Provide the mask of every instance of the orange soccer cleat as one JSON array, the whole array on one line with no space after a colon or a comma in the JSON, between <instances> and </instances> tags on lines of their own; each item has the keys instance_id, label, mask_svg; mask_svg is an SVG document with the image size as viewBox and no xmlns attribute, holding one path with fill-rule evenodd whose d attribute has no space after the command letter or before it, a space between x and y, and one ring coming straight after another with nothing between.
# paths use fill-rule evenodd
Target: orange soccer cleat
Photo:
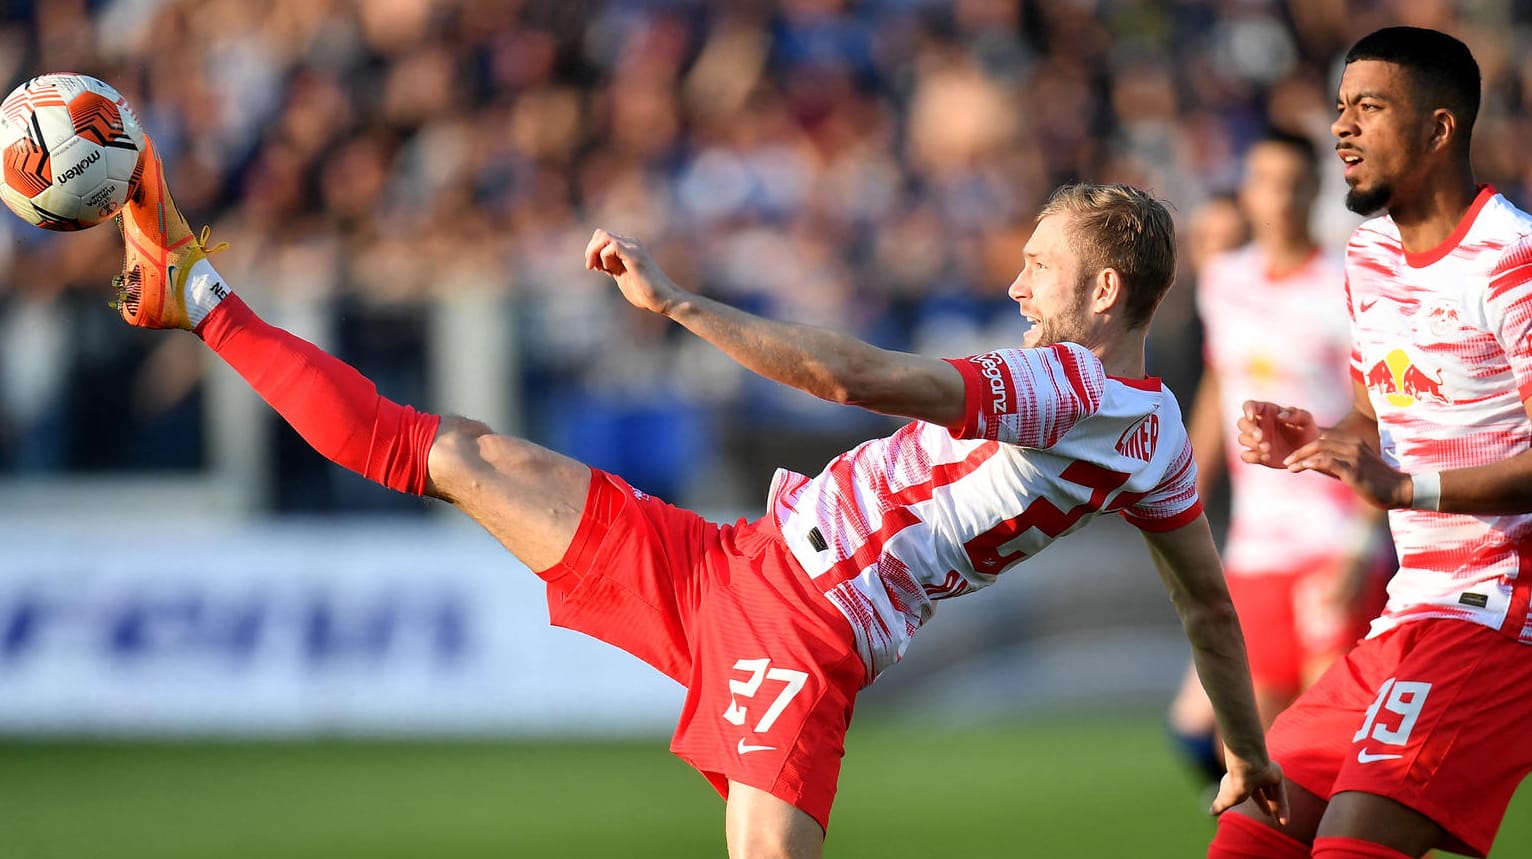
<instances>
[{"instance_id":1,"label":"orange soccer cleat","mask_svg":"<svg viewBox=\"0 0 1532 859\"><path fill-rule=\"evenodd\" d=\"M146 135L137 184L116 219L126 244L123 273L113 280L118 293L114 305L130 325L148 328L193 330L229 291L204 259L228 246L206 247L210 230L205 227L199 240L177 209L165 182L163 165L152 140Z\"/></svg>"}]
</instances>

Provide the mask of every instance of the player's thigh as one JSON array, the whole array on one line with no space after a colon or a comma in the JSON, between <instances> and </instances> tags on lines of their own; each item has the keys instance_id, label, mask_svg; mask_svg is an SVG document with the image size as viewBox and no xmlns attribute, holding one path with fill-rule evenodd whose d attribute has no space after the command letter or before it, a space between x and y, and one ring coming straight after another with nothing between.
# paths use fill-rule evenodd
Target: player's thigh
<instances>
[{"instance_id":1,"label":"player's thigh","mask_svg":"<svg viewBox=\"0 0 1532 859\"><path fill-rule=\"evenodd\" d=\"M1327 801L1288 779L1285 784L1289 805L1289 822L1284 826L1280 825L1264 812L1254 799L1248 799L1224 813L1236 814L1253 819L1263 825L1277 830L1306 844L1312 844L1327 809Z\"/></svg>"},{"instance_id":2,"label":"player's thigh","mask_svg":"<svg viewBox=\"0 0 1532 859\"><path fill-rule=\"evenodd\" d=\"M1317 831L1317 836L1353 838L1387 846L1408 856L1419 856L1438 844L1445 831L1429 817L1393 799L1359 791L1344 791L1333 796Z\"/></svg>"},{"instance_id":3,"label":"player's thigh","mask_svg":"<svg viewBox=\"0 0 1532 859\"><path fill-rule=\"evenodd\" d=\"M792 857L796 859L816 859L823 854L824 831L810 815L766 791L735 781L730 781L726 815L726 836L731 859L766 859L770 857Z\"/></svg>"},{"instance_id":4,"label":"player's thigh","mask_svg":"<svg viewBox=\"0 0 1532 859\"><path fill-rule=\"evenodd\" d=\"M452 503L475 520L532 570L543 570L562 560L579 526L590 487L591 471L585 464L520 438L495 434L484 424L459 417L445 416L429 454L430 494Z\"/></svg>"}]
</instances>

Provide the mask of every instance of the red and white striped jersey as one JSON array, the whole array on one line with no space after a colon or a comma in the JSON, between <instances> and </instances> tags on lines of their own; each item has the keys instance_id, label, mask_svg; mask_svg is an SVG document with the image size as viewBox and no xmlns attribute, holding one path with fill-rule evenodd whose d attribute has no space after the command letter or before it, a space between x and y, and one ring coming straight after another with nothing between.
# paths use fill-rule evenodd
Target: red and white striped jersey
<instances>
[{"instance_id":1,"label":"red and white striped jersey","mask_svg":"<svg viewBox=\"0 0 1532 859\"><path fill-rule=\"evenodd\" d=\"M1350 375L1351 333L1347 320L1342 257L1316 251L1302 267L1275 277L1264 253L1254 243L1212 258L1198 277L1196 301L1205 328L1206 360L1217 376L1231 498L1230 523L1223 554L1228 575L1253 575L1330 565L1356 549L1360 539L1375 529L1365 504L1343 483L1315 471L1297 474L1242 462L1234 426L1246 400L1303 404L1322 426L1336 423L1353 408Z\"/></svg>"},{"instance_id":2,"label":"red and white striped jersey","mask_svg":"<svg viewBox=\"0 0 1532 859\"><path fill-rule=\"evenodd\" d=\"M1169 530L1188 523L1201 514L1190 448L1175 398L1158 380L1109 378L1095 355L1074 343L1035 349L1010 349L949 361L964 375L967 421L950 429L916 420L885 438L868 441L837 457L815 478L779 469L770 492L771 513L799 563L850 621L870 680L901 657L914 633L933 613L933 601L970 592L993 583L998 575L1103 513L1118 513L1143 530Z\"/></svg>"},{"instance_id":3,"label":"red and white striped jersey","mask_svg":"<svg viewBox=\"0 0 1532 859\"><path fill-rule=\"evenodd\" d=\"M1354 234L1347 252L1347 289L1354 334L1352 372L1366 385L1378 420L1383 458L1408 474L1494 464L1528 450L1532 429L1523 401L1532 395L1532 218L1485 186L1454 233L1436 249L1417 254L1404 251L1397 226L1387 216L1364 222ZM1389 514L1401 567L1390 585L1388 606L1373 626L1372 635L1421 617L1469 619L1531 644L1532 514L1472 515L1396 509Z\"/></svg>"}]
</instances>

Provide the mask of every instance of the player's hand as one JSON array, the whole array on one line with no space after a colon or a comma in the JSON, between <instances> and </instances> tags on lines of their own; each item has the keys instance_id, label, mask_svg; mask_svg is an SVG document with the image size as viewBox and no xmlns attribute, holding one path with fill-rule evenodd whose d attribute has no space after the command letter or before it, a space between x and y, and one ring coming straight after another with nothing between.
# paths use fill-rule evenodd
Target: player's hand
<instances>
[{"instance_id":1,"label":"player's hand","mask_svg":"<svg viewBox=\"0 0 1532 859\"><path fill-rule=\"evenodd\" d=\"M1319 436L1319 429L1312 415L1304 409L1279 406L1273 403L1260 401L1247 401L1243 404L1242 415L1237 422L1239 444L1243 449L1239 455L1244 462L1281 469L1287 456Z\"/></svg>"},{"instance_id":2,"label":"player's hand","mask_svg":"<svg viewBox=\"0 0 1532 859\"><path fill-rule=\"evenodd\" d=\"M1369 445L1356 436L1322 430L1317 438L1292 452L1281 463L1291 472L1317 471L1339 479L1371 505L1384 509L1408 507L1413 499L1413 485L1408 475L1394 469Z\"/></svg>"},{"instance_id":3,"label":"player's hand","mask_svg":"<svg viewBox=\"0 0 1532 859\"><path fill-rule=\"evenodd\" d=\"M686 293L667 276L653 260L647 249L636 239L596 228L585 252L587 269L603 272L613 277L625 298L637 308L663 314L670 305Z\"/></svg>"},{"instance_id":4,"label":"player's hand","mask_svg":"<svg viewBox=\"0 0 1532 859\"><path fill-rule=\"evenodd\" d=\"M1209 811L1216 816L1248 799L1265 814L1284 827L1290 821L1290 812L1284 778L1279 765L1269 760L1256 766L1233 754L1226 747L1225 752L1227 770L1220 783L1218 792Z\"/></svg>"}]
</instances>

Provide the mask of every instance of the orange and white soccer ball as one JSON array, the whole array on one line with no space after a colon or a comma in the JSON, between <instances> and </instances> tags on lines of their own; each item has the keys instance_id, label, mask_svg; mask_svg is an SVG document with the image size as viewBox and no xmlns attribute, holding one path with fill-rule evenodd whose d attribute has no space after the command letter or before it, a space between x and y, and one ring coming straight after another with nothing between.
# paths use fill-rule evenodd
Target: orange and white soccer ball
<instances>
[{"instance_id":1,"label":"orange and white soccer ball","mask_svg":"<svg viewBox=\"0 0 1532 859\"><path fill-rule=\"evenodd\" d=\"M45 229L69 231L87 228L112 218L126 202L140 175L145 136L136 117L124 98L112 87L93 77L69 72L38 76L18 86L0 104L0 196L11 210L28 222Z\"/></svg>"}]
</instances>

